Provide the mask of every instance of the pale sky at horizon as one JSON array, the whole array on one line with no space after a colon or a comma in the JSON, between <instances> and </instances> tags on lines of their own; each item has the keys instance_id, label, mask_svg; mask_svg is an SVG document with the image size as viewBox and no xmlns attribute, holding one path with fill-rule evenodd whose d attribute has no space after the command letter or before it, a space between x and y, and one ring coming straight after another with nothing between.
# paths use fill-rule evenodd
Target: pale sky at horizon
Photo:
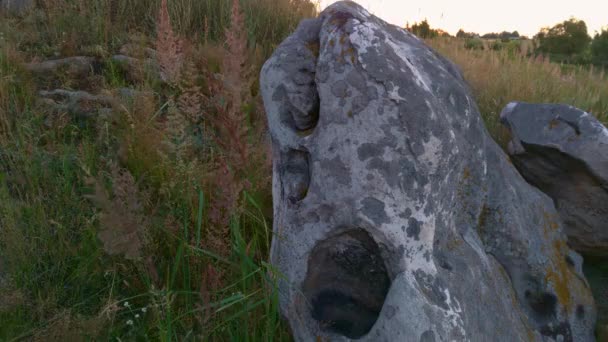
<instances>
[{"instance_id":1,"label":"pale sky at horizon","mask_svg":"<svg viewBox=\"0 0 608 342\"><path fill-rule=\"evenodd\" d=\"M473 32L481 34L492 32L512 31L516 30L521 34L531 37L539 31L541 27L552 26L573 16L586 22L589 34L592 36L603 27L608 26L608 0L500 0L403 0L355 0L361 5L377 16L393 24L404 27L407 22L411 23L423 21L426 17L432 28L441 28L454 35L461 28L468 32ZM338 0L321 0L321 9Z\"/></svg>"}]
</instances>

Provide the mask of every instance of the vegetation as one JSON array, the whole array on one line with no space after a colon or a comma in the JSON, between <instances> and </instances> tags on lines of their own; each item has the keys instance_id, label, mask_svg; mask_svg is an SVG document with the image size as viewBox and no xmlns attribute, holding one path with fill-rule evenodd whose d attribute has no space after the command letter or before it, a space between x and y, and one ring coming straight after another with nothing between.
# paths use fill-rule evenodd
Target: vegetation
<instances>
[{"instance_id":1,"label":"vegetation","mask_svg":"<svg viewBox=\"0 0 608 342\"><path fill-rule=\"evenodd\" d=\"M504 31L500 33L489 33L485 34L480 38L489 39L500 39L504 41L511 39L524 38L519 35L518 31L508 32L509 31Z\"/></svg>"},{"instance_id":2,"label":"vegetation","mask_svg":"<svg viewBox=\"0 0 608 342\"><path fill-rule=\"evenodd\" d=\"M479 36L478 34L471 32L466 32L462 29L461 29L457 32L456 37L459 38L467 38L469 39L474 38L478 38Z\"/></svg>"},{"instance_id":3,"label":"vegetation","mask_svg":"<svg viewBox=\"0 0 608 342\"><path fill-rule=\"evenodd\" d=\"M548 53L568 55L572 55L582 53L591 40L587 32L587 27L584 21L572 18L549 28L544 28L534 37L539 40L539 46L538 50L543 53Z\"/></svg>"},{"instance_id":4,"label":"vegetation","mask_svg":"<svg viewBox=\"0 0 608 342\"><path fill-rule=\"evenodd\" d=\"M410 28L409 24L410 23L406 24L406 29L414 34L419 37L425 39L439 37L450 37L449 33L446 32L440 29L431 29L430 25L425 18L421 23L414 23Z\"/></svg>"},{"instance_id":5,"label":"vegetation","mask_svg":"<svg viewBox=\"0 0 608 342\"><path fill-rule=\"evenodd\" d=\"M458 39L435 39L427 41L430 45L459 66L475 94L478 106L490 132L499 143L505 146L507 139L507 133L499 123L499 115L504 106L511 101L520 101L536 103L567 103L588 111L600 119L604 124L608 124L608 79L603 70L589 69L581 67L564 68L540 56L528 56L523 45L517 50L502 49L497 51L493 50L478 50L465 48Z\"/></svg>"},{"instance_id":6,"label":"vegetation","mask_svg":"<svg viewBox=\"0 0 608 342\"><path fill-rule=\"evenodd\" d=\"M555 62L567 64L604 66L608 65L608 29L603 29L601 33L596 33L593 39L588 35L586 23L575 18L571 18L551 27L542 28L530 42L526 36L522 36L516 31L511 32L505 31L498 33L487 33L482 35L472 32L465 32L462 28L457 32L456 37L464 40L464 45L467 49L476 50L482 50L486 49L497 50L508 49L512 51L518 49L517 45L521 45L520 50L525 50L527 55L541 55L549 58ZM440 35L433 32L444 32L440 29L432 29L426 20L419 24L415 24L410 31L422 38L449 37L448 33Z\"/></svg>"},{"instance_id":7,"label":"vegetation","mask_svg":"<svg viewBox=\"0 0 608 342\"><path fill-rule=\"evenodd\" d=\"M608 29L603 29L601 33L597 33L594 38L591 44L591 52L595 63L605 65L603 66L608 66Z\"/></svg>"},{"instance_id":8,"label":"vegetation","mask_svg":"<svg viewBox=\"0 0 608 342\"><path fill-rule=\"evenodd\" d=\"M290 340L289 332L278 316L276 285L278 275L267 263L272 223L269 155L265 135L265 121L256 82L261 63L283 38L291 33L301 18L315 15L316 7L307 0L163 0L95 1L43 0L38 8L18 18L0 14L0 340L204 340L273 341ZM504 144L505 134L497 123L498 113L508 101L567 102L592 112L606 123L608 119L608 81L601 70L565 69L542 58L530 58L520 45L492 50L469 50L457 39L437 38L428 42L461 67L474 92L491 133ZM110 105L88 116L60 106L64 99L42 99L40 91L57 89L64 91L84 90L97 96L111 97ZM60 68L46 79L34 74L28 63L81 55L95 58L83 76L73 76L71 68ZM138 73L131 74L113 56L126 50L138 59ZM440 31L429 28L429 37L442 35ZM131 90L128 96L120 95L127 86ZM155 60L151 68L145 58Z\"/></svg>"},{"instance_id":9,"label":"vegetation","mask_svg":"<svg viewBox=\"0 0 608 342\"><path fill-rule=\"evenodd\" d=\"M58 0L40 2L44 7L17 18L0 14L0 323L0 340L197 340L278 341L291 339L277 312L276 274L266 262L271 236L270 163L264 138L265 120L257 91L257 74L264 57L295 28L301 18L314 15L317 7L305 0L173 1L167 2L98 0L89 2ZM87 117L60 106L64 99L41 99L41 91L57 88L63 91L82 90L114 99L110 108ZM71 66L59 69L44 80L30 72L27 63L79 55L96 57L89 70L73 78ZM145 56L154 47L160 77L144 67L140 77L132 77L110 57L127 44L136 56ZM122 87L131 87L130 96L117 96Z\"/></svg>"}]
</instances>

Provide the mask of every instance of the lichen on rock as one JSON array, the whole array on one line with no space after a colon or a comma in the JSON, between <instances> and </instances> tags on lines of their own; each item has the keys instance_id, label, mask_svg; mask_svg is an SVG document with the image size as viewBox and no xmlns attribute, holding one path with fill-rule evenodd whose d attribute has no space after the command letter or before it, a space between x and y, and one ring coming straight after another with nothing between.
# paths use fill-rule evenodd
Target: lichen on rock
<instances>
[{"instance_id":1,"label":"lichen on rock","mask_svg":"<svg viewBox=\"0 0 608 342\"><path fill-rule=\"evenodd\" d=\"M385 23L355 3L346 1L332 4L315 19L305 20L278 48L262 69L260 83L273 143L274 234L270 259L282 275L279 281L281 311L289 321L296 340L431 341L551 341L592 341L595 318L594 303L581 270L581 258L564 244L563 227L550 198L525 182L488 134L470 92L457 67L405 30Z\"/></svg>"}]
</instances>

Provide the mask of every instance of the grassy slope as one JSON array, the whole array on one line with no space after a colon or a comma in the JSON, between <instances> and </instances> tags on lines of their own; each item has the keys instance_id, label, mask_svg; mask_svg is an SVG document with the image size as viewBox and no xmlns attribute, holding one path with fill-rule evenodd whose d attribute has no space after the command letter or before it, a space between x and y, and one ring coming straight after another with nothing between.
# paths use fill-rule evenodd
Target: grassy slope
<instances>
[{"instance_id":1,"label":"grassy slope","mask_svg":"<svg viewBox=\"0 0 608 342\"><path fill-rule=\"evenodd\" d=\"M0 284L0 341L23 337L45 340L108 339L178 340L207 338L217 340L289 340L289 334L278 316L274 278L266 260L270 242L271 208L268 180L246 179L255 184L241 194L238 211L221 227L209 223L214 209L224 210L214 197L219 148L211 146L201 158L177 158L171 151L187 149L173 140L167 102L180 88L165 86L147 76L134 82L125 78L115 64L106 60L125 43L153 47L158 1L84 1L44 1L50 7L19 18L0 16L0 275L5 278ZM76 89L83 86L94 94L128 85L146 94L118 104L109 118L83 119L67 113L51 111L36 101L37 90L48 86L25 71L21 63L60 56L91 55L99 57L102 65L86 79L73 79L59 73L51 83L54 88ZM193 54L216 70L225 55L224 48L213 41L224 40L224 30L230 23L231 1L169 1L173 27L192 42ZM312 15L314 8L307 0L242 0L241 5L246 17L246 35L251 51L250 65L253 69L291 31L302 17ZM129 231L138 225L144 227L145 242L130 239L139 258L130 260L110 251L124 248L119 241L100 241L100 231ZM247 108L251 135L264 117ZM254 109L259 100L255 98L244 106ZM265 185L256 189L255 182Z\"/></svg>"},{"instance_id":2,"label":"grassy slope","mask_svg":"<svg viewBox=\"0 0 608 342\"><path fill-rule=\"evenodd\" d=\"M253 179L264 187L242 194L239 211L225 228L209 223L213 208L219 206L213 187L217 147L205 152L205 157L193 162L160 154L171 134L166 100L176 91L148 77L132 83L108 61L87 83L95 93L128 85L152 95L125 102L106 120L82 120L65 113L51 113L36 101L37 88L45 86L22 69L22 62L58 56L93 55L105 60L126 42L151 46L158 3L140 0L79 2L57 0L45 11L36 11L21 19L0 17L0 268L0 273L11 274L0 287L0 341L26 336L41 339L111 338L153 340L209 338L221 340L289 340L288 331L278 317L272 274L266 261L269 246L271 221L268 181ZM593 73L578 71L564 75L556 65L493 52L475 52L462 49L458 44L437 40L429 43L460 65L472 86L491 133L501 142L506 138L496 122L498 112L510 100L572 103L608 121L608 80ZM306 0L242 0L242 7L247 16L247 33L254 70L275 45L293 29L299 18L311 14ZM224 52L214 41L222 38L229 21L230 1L205 0L201 1L174 0L170 2L173 26L192 40L209 62L222 60ZM145 225L147 244L137 261L110 254L97 235L109 226ZM253 136L264 117L251 112L246 126ZM56 86L75 89L82 80L59 77ZM113 214L94 202L112 201ZM99 187L112 195L106 199ZM250 107L260 102L254 97Z\"/></svg>"}]
</instances>

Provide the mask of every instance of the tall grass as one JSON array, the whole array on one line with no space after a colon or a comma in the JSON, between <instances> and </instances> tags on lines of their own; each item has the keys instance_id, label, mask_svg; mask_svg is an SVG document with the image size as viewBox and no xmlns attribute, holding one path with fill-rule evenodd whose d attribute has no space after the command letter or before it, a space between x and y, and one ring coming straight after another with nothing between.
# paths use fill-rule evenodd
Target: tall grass
<instances>
[{"instance_id":1,"label":"tall grass","mask_svg":"<svg viewBox=\"0 0 608 342\"><path fill-rule=\"evenodd\" d=\"M156 28L156 15L161 0L41 0L42 7L27 16L26 20L17 23L21 29L15 32L24 51L29 51L32 58L41 54L48 56L81 54L92 51L109 53L126 41L129 35L136 33L148 37L153 36ZM301 18L314 16L318 6L309 0L241 0L240 4L246 18L247 35L251 48L260 50L265 54L270 53L275 46L293 30ZM222 40L230 21L231 0L173 0L168 2L169 11L174 27L180 34L188 37L193 41L199 42L206 38L212 40Z\"/></svg>"},{"instance_id":2,"label":"tall grass","mask_svg":"<svg viewBox=\"0 0 608 342\"><path fill-rule=\"evenodd\" d=\"M458 65L472 88L481 113L491 134L504 146L508 134L499 124L499 114L506 104L512 101L520 101L538 103L564 103L572 105L594 114L603 124L608 124L608 78L603 70L590 68L563 66L541 57L530 57L525 54L506 49L498 51L466 49L459 39L436 38L427 42L435 49Z\"/></svg>"},{"instance_id":3,"label":"tall grass","mask_svg":"<svg viewBox=\"0 0 608 342\"><path fill-rule=\"evenodd\" d=\"M159 16L160 1L94 1L40 0L41 8L19 18L0 16L0 282L0 340L194 340L279 341L291 339L278 313L275 273L267 263L271 235L270 169L264 137L264 117L255 85L260 62L303 18L314 14L315 6L306 0L166 1ZM53 86L68 89L91 80L87 90L112 93L114 87L132 86L142 92L129 99L119 99L110 113L86 120L66 112L56 111L37 100L37 90L48 85L39 83L22 67L23 62L81 54L99 56L103 70L93 70L86 79L75 82L59 72ZM146 77L128 81L115 63L104 61L125 42L151 48L157 39L157 58L166 83Z\"/></svg>"}]
</instances>

